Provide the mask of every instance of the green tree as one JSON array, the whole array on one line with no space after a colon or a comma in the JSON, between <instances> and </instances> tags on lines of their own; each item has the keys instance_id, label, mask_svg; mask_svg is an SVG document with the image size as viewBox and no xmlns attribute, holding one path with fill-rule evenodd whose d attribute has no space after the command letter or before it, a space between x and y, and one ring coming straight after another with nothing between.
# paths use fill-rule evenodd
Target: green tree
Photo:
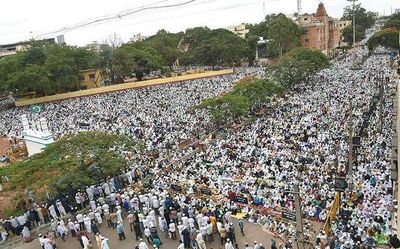
<instances>
[{"instance_id":1,"label":"green tree","mask_svg":"<svg viewBox=\"0 0 400 249\"><path fill-rule=\"evenodd\" d=\"M380 45L384 47L396 49L400 49L399 42L399 30L394 28L386 28L376 33L368 40L367 44L369 49L371 50Z\"/></svg>"},{"instance_id":2,"label":"green tree","mask_svg":"<svg viewBox=\"0 0 400 249\"><path fill-rule=\"evenodd\" d=\"M290 52L286 54L275 64L273 64L267 68L267 73L270 79L277 82L284 87L290 87L303 81L309 76L329 66L329 61L327 57L322 53L320 51L307 49L303 48L299 48Z\"/></svg>"},{"instance_id":3,"label":"green tree","mask_svg":"<svg viewBox=\"0 0 400 249\"><path fill-rule=\"evenodd\" d=\"M125 44L116 50L112 58L112 66L116 77L121 83L125 78L135 76L138 80L142 80L143 76L151 71L159 69L162 67L162 59L159 55L153 48L147 47L138 48L133 44Z\"/></svg>"},{"instance_id":4,"label":"green tree","mask_svg":"<svg viewBox=\"0 0 400 249\"><path fill-rule=\"evenodd\" d=\"M356 29L357 25L361 26L364 31L367 29L372 27L375 22L375 15L374 13L369 11L367 13L366 9L361 6L361 4L360 4L355 5ZM353 20L353 8L352 6L348 6L344 8L344 10L343 17L340 19L345 20Z\"/></svg>"},{"instance_id":5,"label":"green tree","mask_svg":"<svg viewBox=\"0 0 400 249\"><path fill-rule=\"evenodd\" d=\"M280 50L280 54L285 53L291 50L296 47L300 46L300 36L305 33L303 29L302 29L295 23L284 15L280 14L275 17L275 16L268 17L266 20L269 24L269 37L278 44Z\"/></svg>"},{"instance_id":6,"label":"green tree","mask_svg":"<svg viewBox=\"0 0 400 249\"><path fill-rule=\"evenodd\" d=\"M258 109L264 104L268 102L272 96L280 95L284 93L284 88L275 82L268 80L262 80L254 78L245 78L236 84L232 91L219 97L211 98L203 100L199 107L209 111L213 120L217 124L225 124L249 115L252 110Z\"/></svg>"},{"instance_id":7,"label":"green tree","mask_svg":"<svg viewBox=\"0 0 400 249\"><path fill-rule=\"evenodd\" d=\"M351 45L353 44L353 26L351 25L349 26L347 26L343 31L342 35L345 42ZM356 42L358 42L364 39L365 37L365 29L363 29L363 27L359 25L356 25L355 34Z\"/></svg>"},{"instance_id":8,"label":"green tree","mask_svg":"<svg viewBox=\"0 0 400 249\"><path fill-rule=\"evenodd\" d=\"M176 60L179 58L180 54L178 47L182 37L183 33L170 33L164 30L160 30L155 35L148 38L141 42L135 43L140 47L148 47L152 48L157 51L159 55L162 59L162 64L171 68Z\"/></svg>"},{"instance_id":9,"label":"green tree","mask_svg":"<svg viewBox=\"0 0 400 249\"><path fill-rule=\"evenodd\" d=\"M115 176L122 170L126 168L127 164L126 160L117 152L116 148L125 151L131 151L134 153L140 153L142 149L142 145L136 143L125 136L99 132L83 132L76 135L72 135L66 136L45 148L43 152L35 155L24 161L13 164L7 167L0 168L0 180L5 190L19 192L32 191L39 200L43 200L47 193L56 195L59 193L67 193L78 189L88 185L95 184L106 179L106 178Z\"/></svg>"},{"instance_id":10,"label":"green tree","mask_svg":"<svg viewBox=\"0 0 400 249\"><path fill-rule=\"evenodd\" d=\"M188 51L183 56L183 63L188 65L192 64L209 65L209 66L224 65L230 66L239 64L245 57L247 50L247 45L245 41L228 30L222 29L209 30L208 28L195 28L193 29L187 30L183 39L183 44L188 47Z\"/></svg>"},{"instance_id":11,"label":"green tree","mask_svg":"<svg viewBox=\"0 0 400 249\"><path fill-rule=\"evenodd\" d=\"M383 28L385 29L386 28L394 28L398 30L400 30L400 13L396 13L398 14L392 14L394 15L390 16L389 20L386 21Z\"/></svg>"},{"instance_id":12,"label":"green tree","mask_svg":"<svg viewBox=\"0 0 400 249\"><path fill-rule=\"evenodd\" d=\"M281 53L285 53L299 46L300 46L300 38L303 33L304 35L304 30L291 20L282 14L274 14L266 16L265 20L257 24L251 25L247 25L249 32L246 36L246 41L247 39L249 49L248 54L249 61L254 60L257 41L259 40L259 37L263 37L266 40L270 40L267 44L267 57L275 57L281 54Z\"/></svg>"},{"instance_id":13,"label":"green tree","mask_svg":"<svg viewBox=\"0 0 400 249\"><path fill-rule=\"evenodd\" d=\"M79 89L79 71L93 67L98 64L99 56L94 52L74 47L62 45L31 41L27 46L27 49L0 61L0 88L5 91L12 91L21 94L29 92L36 92L37 95L45 95L74 90Z\"/></svg>"}]
</instances>

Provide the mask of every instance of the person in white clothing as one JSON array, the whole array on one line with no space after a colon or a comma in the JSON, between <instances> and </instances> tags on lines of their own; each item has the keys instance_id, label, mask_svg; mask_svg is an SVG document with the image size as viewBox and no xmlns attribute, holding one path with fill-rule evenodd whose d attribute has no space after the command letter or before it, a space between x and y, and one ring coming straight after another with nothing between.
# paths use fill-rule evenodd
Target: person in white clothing
<instances>
[{"instance_id":1,"label":"person in white clothing","mask_svg":"<svg viewBox=\"0 0 400 249\"><path fill-rule=\"evenodd\" d=\"M91 219L85 215L83 219L84 220L84 224L87 232L90 233L91 233Z\"/></svg>"},{"instance_id":2,"label":"person in white clothing","mask_svg":"<svg viewBox=\"0 0 400 249\"><path fill-rule=\"evenodd\" d=\"M83 246L83 249L88 249L89 247L90 242L88 238L84 235L82 235L81 238Z\"/></svg>"},{"instance_id":3,"label":"person in white clothing","mask_svg":"<svg viewBox=\"0 0 400 249\"><path fill-rule=\"evenodd\" d=\"M227 239L227 242L225 244L225 249L234 249L234 247L231 241L229 240L231 239Z\"/></svg>"},{"instance_id":4,"label":"person in white clothing","mask_svg":"<svg viewBox=\"0 0 400 249\"><path fill-rule=\"evenodd\" d=\"M149 248L145 242L142 240L144 239L140 239L140 243L138 245L138 249L149 249Z\"/></svg>"},{"instance_id":5,"label":"person in white clothing","mask_svg":"<svg viewBox=\"0 0 400 249\"><path fill-rule=\"evenodd\" d=\"M203 238L202 232L201 234L198 230L197 233L196 240L199 247L199 249L206 249L206 244Z\"/></svg>"},{"instance_id":6,"label":"person in white clothing","mask_svg":"<svg viewBox=\"0 0 400 249\"><path fill-rule=\"evenodd\" d=\"M101 248L99 249L110 249L109 243L109 239L105 237L102 237L101 240Z\"/></svg>"},{"instance_id":7,"label":"person in white clothing","mask_svg":"<svg viewBox=\"0 0 400 249\"><path fill-rule=\"evenodd\" d=\"M50 205L52 206L49 206L48 211L49 209L50 214L53 218L55 220L59 219L58 218L54 205Z\"/></svg>"},{"instance_id":8,"label":"person in white clothing","mask_svg":"<svg viewBox=\"0 0 400 249\"><path fill-rule=\"evenodd\" d=\"M62 201L57 200L56 202L56 206L61 216L66 216L67 214L64 207L63 206L61 202Z\"/></svg>"},{"instance_id":9,"label":"person in white clothing","mask_svg":"<svg viewBox=\"0 0 400 249\"><path fill-rule=\"evenodd\" d=\"M100 213L96 211L95 211L94 215L95 215L96 220L98 224L102 224L102 220L103 221Z\"/></svg>"}]
</instances>

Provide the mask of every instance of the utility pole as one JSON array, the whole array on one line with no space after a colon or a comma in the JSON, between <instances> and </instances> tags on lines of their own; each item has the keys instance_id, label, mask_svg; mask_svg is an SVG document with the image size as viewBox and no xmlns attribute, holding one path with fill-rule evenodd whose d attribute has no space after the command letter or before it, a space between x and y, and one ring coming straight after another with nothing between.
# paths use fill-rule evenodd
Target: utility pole
<instances>
[{"instance_id":1,"label":"utility pole","mask_svg":"<svg viewBox=\"0 0 400 249\"><path fill-rule=\"evenodd\" d=\"M348 181L349 192L351 193L353 190L353 132L352 121L353 117L352 108L352 103L350 98L349 109L349 119L348 123L349 127L348 126L349 131L349 135L348 144L349 148L348 155L348 170L347 168L349 183Z\"/></svg>"},{"instance_id":2,"label":"utility pole","mask_svg":"<svg viewBox=\"0 0 400 249\"><path fill-rule=\"evenodd\" d=\"M359 0L349 0L347 1L353 2L352 9L353 7L353 19L352 23L353 29L353 48L355 48L356 39L355 34L356 33L355 30L356 30L355 27L356 26L355 23L355 2Z\"/></svg>"},{"instance_id":3,"label":"utility pole","mask_svg":"<svg viewBox=\"0 0 400 249\"><path fill-rule=\"evenodd\" d=\"M301 173L304 168L301 166L300 170L299 170L296 178L294 184L294 191L293 193L295 197L296 218L296 224L297 238L296 236L297 249L305 249L305 245L303 228L302 213L301 205L300 190L300 185L299 187L301 177Z\"/></svg>"},{"instance_id":4,"label":"utility pole","mask_svg":"<svg viewBox=\"0 0 400 249\"><path fill-rule=\"evenodd\" d=\"M382 74L380 88L380 99L381 97L380 106L380 132L382 132L383 128L383 119L384 103L384 79L385 81L383 73Z\"/></svg>"}]
</instances>

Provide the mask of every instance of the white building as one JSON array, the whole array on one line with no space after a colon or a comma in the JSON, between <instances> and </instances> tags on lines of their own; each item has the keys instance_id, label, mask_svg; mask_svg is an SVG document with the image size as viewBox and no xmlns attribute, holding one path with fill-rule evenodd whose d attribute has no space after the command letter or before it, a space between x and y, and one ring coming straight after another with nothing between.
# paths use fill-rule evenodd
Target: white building
<instances>
[{"instance_id":1,"label":"white building","mask_svg":"<svg viewBox=\"0 0 400 249\"><path fill-rule=\"evenodd\" d=\"M27 150L29 156L39 153L46 147L50 144L54 142L53 134L48 129L47 121L44 117L30 125L30 124L26 115L21 115L21 118L23 126L23 137L26 144Z\"/></svg>"},{"instance_id":2,"label":"white building","mask_svg":"<svg viewBox=\"0 0 400 249\"><path fill-rule=\"evenodd\" d=\"M243 39L244 39L247 33L249 33L249 29L247 29L245 24L239 24L241 25L230 26L226 28L226 29L235 34Z\"/></svg>"},{"instance_id":3,"label":"white building","mask_svg":"<svg viewBox=\"0 0 400 249\"><path fill-rule=\"evenodd\" d=\"M134 34L130 39L131 42L137 42L142 41L147 37L142 36L142 34L140 33L136 33L138 34Z\"/></svg>"}]
</instances>

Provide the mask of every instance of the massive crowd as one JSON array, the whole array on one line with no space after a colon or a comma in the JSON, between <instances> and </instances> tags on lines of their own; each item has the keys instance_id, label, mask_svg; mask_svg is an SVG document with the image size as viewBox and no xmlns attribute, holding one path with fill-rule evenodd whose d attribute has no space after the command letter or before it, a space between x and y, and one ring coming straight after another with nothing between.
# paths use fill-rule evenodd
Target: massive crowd
<instances>
[{"instance_id":1,"label":"massive crowd","mask_svg":"<svg viewBox=\"0 0 400 249\"><path fill-rule=\"evenodd\" d=\"M45 104L40 115L47 118L56 137L82 130L103 130L127 134L146 143L146 151L158 151L157 161L141 155L130 156L130 170L105 182L78 192L73 199L65 197L46 206L36 206L21 217L7 219L6 233L27 234L36 223L51 220L53 233L43 235L41 240L45 249L52 248L52 234L79 236L82 247L86 248L87 233L99 233L97 225L103 223L116 228L121 240L125 238L123 222L126 218L139 241L138 248L147 248L144 238L157 248L163 239L154 227L166 233L166 239L180 239L179 248L206 248L206 242L214 239L214 234L218 234L222 244L228 249L235 248L236 235L232 217L240 213L249 221L262 224L269 230L295 239L294 225L283 221L275 214L282 211L295 212L293 185L299 183L303 211L308 220L324 222L335 199L335 176L344 176L347 171L350 101L353 133L361 137L361 143L354 153L356 161L352 178L354 190L342 192L338 217L333 221L331 234L317 234L316 248L374 248L378 245L387 243L392 232L390 211L393 207L393 191L390 180L393 100L396 92L394 71L389 68L389 58L385 55L368 55L367 49L359 48L351 54L333 62L331 67L318 73L280 98L275 98L265 108L265 113L251 123L243 122L208 136L210 121L206 111L191 108L205 98L217 95L231 88L235 80L249 74L263 74L259 69L245 69L231 76L224 76L138 90L121 92ZM10 136L21 136L21 124L17 117L22 114L36 116L23 107L0 113L0 132ZM202 141L200 147L192 145L182 149L178 144L189 139ZM64 209L76 217L67 222L58 220ZM107 239L98 234L99 248L108 248ZM313 225L304 231L304 239L313 238ZM291 248L289 239L280 248ZM354 65L364 62L361 69L353 69ZM90 207L86 214L81 211L84 206ZM243 227L243 220L239 221L239 229ZM254 248L264 248L258 244Z\"/></svg>"}]
</instances>

